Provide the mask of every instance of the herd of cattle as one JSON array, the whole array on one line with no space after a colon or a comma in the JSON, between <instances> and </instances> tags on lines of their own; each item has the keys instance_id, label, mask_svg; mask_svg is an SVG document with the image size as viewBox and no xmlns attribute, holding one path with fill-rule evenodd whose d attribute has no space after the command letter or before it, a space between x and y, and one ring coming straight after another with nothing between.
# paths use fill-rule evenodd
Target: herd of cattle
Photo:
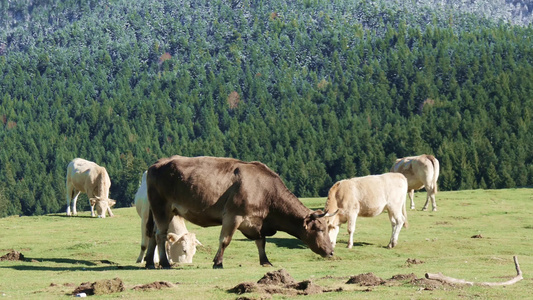
<instances>
[{"instance_id":1,"label":"herd of cattle","mask_svg":"<svg viewBox=\"0 0 533 300\"><path fill-rule=\"evenodd\" d=\"M324 210L313 211L305 206L284 184L279 176L265 165L259 162L245 162L231 158L174 156L158 160L143 174L140 186L135 196L135 206L141 219L141 249L137 262L146 261L146 268L154 268L156 263L165 268L169 268L172 262L191 263L197 246L201 244L193 233L187 231L185 220L203 227L222 225L219 240L219 247L213 261L213 268L222 268L224 251L230 243L233 235L237 230L257 244L260 265L271 265L265 251L266 237L274 235L279 229L301 240L314 252L324 257L332 256L340 226L347 222L349 237L348 248L352 248L357 216L374 217L387 210L392 227L392 234L388 248L396 246L401 228L407 227L406 194L410 197L411 209L415 208L413 198L414 191L425 187L428 196L423 210L427 209L428 204L431 199L433 211L437 210L435 198L439 173L439 161L432 155L421 155L398 159L388 173L341 180L334 184L329 191ZM105 168L85 159L77 158L69 163L66 176L67 216L76 215L76 203L79 193L86 193L91 203L91 215L106 218L106 213L112 216L111 207L117 202L109 198L110 178Z\"/></svg>"}]
</instances>

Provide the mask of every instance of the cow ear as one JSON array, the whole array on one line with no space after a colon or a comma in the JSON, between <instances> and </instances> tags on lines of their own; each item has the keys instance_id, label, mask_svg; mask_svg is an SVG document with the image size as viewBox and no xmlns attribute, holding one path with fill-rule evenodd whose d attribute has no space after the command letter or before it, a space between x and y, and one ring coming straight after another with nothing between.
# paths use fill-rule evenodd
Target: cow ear
<instances>
[{"instance_id":1,"label":"cow ear","mask_svg":"<svg viewBox=\"0 0 533 300\"><path fill-rule=\"evenodd\" d=\"M97 198L92 198L88 199L90 200L90 205L93 206L96 204Z\"/></svg>"},{"instance_id":2,"label":"cow ear","mask_svg":"<svg viewBox=\"0 0 533 300\"><path fill-rule=\"evenodd\" d=\"M110 207L115 205L116 204L116 200L110 199L108 199L108 202Z\"/></svg>"},{"instance_id":3,"label":"cow ear","mask_svg":"<svg viewBox=\"0 0 533 300\"><path fill-rule=\"evenodd\" d=\"M176 242L180 239L180 236L176 235L178 234L172 233L168 233L167 235L167 239L170 244L174 244Z\"/></svg>"},{"instance_id":4,"label":"cow ear","mask_svg":"<svg viewBox=\"0 0 533 300\"><path fill-rule=\"evenodd\" d=\"M304 219L304 226L305 230L308 230L309 225L314 219L312 215L309 216Z\"/></svg>"}]
</instances>

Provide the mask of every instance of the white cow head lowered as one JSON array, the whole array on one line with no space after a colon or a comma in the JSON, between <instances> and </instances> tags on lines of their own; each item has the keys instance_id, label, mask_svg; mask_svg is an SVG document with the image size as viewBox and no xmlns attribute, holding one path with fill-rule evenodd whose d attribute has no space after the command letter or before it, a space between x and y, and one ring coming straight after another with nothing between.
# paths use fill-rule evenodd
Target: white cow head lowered
<instances>
[{"instance_id":1,"label":"white cow head lowered","mask_svg":"<svg viewBox=\"0 0 533 300\"><path fill-rule=\"evenodd\" d=\"M111 199L107 198L101 198L97 196L94 197L89 199L90 201L91 206L93 206L96 210L97 216L100 218L104 218L106 217L106 213L109 209L110 212L110 207L114 206L116 204L116 200ZM109 216L113 216L112 214Z\"/></svg>"},{"instance_id":2,"label":"white cow head lowered","mask_svg":"<svg viewBox=\"0 0 533 300\"><path fill-rule=\"evenodd\" d=\"M195 233L188 232L180 236L174 233L167 233L167 255L171 258L173 262L182 263L192 263L196 250L196 245L202 245L196 238Z\"/></svg>"}]
</instances>

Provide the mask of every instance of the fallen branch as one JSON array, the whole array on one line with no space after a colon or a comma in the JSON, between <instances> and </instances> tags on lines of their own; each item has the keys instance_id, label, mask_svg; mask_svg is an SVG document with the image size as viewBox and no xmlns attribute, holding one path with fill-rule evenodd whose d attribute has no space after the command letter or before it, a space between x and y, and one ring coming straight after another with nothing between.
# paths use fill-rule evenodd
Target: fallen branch
<instances>
[{"instance_id":1,"label":"fallen branch","mask_svg":"<svg viewBox=\"0 0 533 300\"><path fill-rule=\"evenodd\" d=\"M522 272L518 263L517 256L513 256L514 261L517 274L514 278L508 281L504 282L475 282L467 281L462 279L458 279L446 276L441 273L440 272L436 274L432 273L426 273L425 276L428 279L432 279L451 284L460 284L472 286L472 285L487 286L506 286L514 284L519 281L523 279Z\"/></svg>"}]
</instances>

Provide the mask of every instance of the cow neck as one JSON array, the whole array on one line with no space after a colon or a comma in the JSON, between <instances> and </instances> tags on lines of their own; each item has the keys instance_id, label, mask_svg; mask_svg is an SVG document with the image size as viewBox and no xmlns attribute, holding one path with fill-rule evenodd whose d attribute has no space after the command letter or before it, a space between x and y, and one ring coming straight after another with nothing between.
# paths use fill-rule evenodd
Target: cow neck
<instances>
[{"instance_id":1,"label":"cow neck","mask_svg":"<svg viewBox=\"0 0 533 300\"><path fill-rule=\"evenodd\" d=\"M292 193L289 192L279 197L278 201L272 201L277 204L273 207L276 212L276 224L278 229L289 234L299 238L302 236L304 222L305 218L313 211L308 208Z\"/></svg>"}]
</instances>

